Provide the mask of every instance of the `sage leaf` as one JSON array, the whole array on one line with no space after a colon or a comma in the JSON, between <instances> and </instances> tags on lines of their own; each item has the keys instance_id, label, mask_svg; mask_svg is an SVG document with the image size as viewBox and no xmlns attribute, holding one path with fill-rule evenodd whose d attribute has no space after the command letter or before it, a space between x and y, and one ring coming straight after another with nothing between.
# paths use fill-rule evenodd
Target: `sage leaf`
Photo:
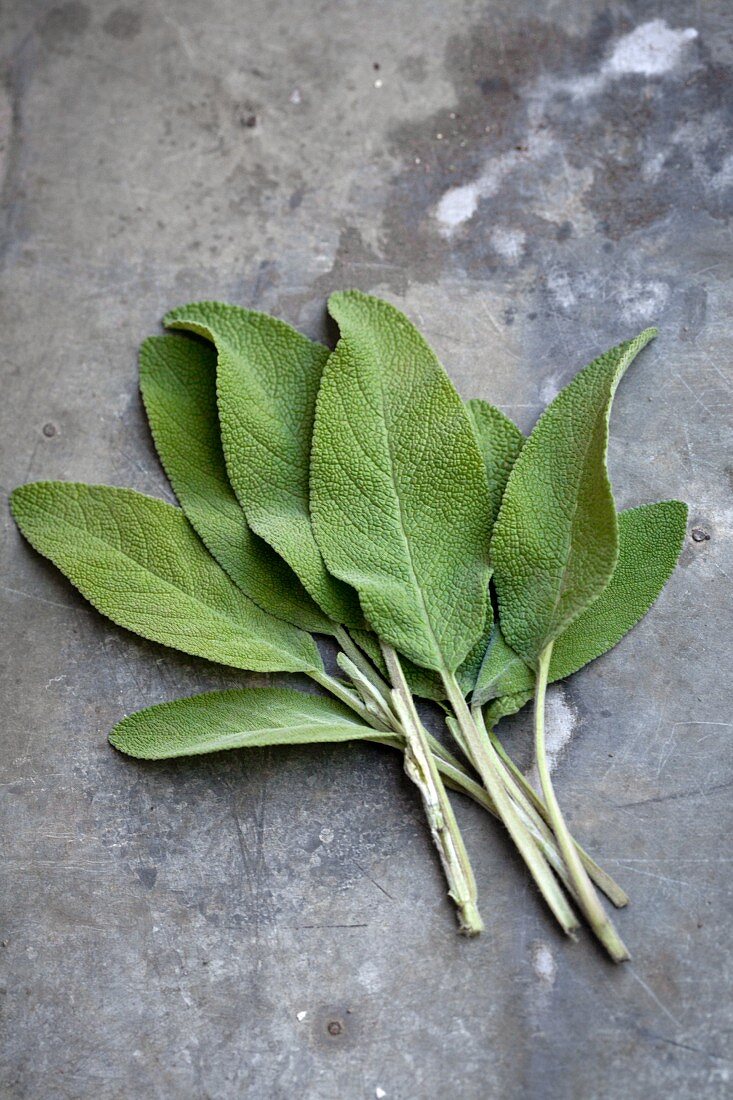
<instances>
[{"instance_id":1,"label":"sage leaf","mask_svg":"<svg viewBox=\"0 0 733 1100\"><path fill-rule=\"evenodd\" d=\"M456 678L465 695L470 695L474 688L493 632L493 617L491 604L487 603L487 617L484 630L456 672ZM441 677L436 673L428 669L420 667L404 657L401 661L406 680L413 695L436 702L443 702L446 698L446 689ZM351 630L352 637L370 658L382 674L386 674L387 670L380 648L378 639L371 632Z\"/></svg>"},{"instance_id":2,"label":"sage leaf","mask_svg":"<svg viewBox=\"0 0 733 1100\"><path fill-rule=\"evenodd\" d=\"M682 548L687 523L687 505L678 501L663 501L619 512L619 557L609 583L601 594L555 641L549 666L548 683L564 679L612 648L636 625L654 603L673 571ZM497 625L477 680L472 702L480 705L495 697L534 691L534 673L508 645Z\"/></svg>"},{"instance_id":3,"label":"sage leaf","mask_svg":"<svg viewBox=\"0 0 733 1100\"><path fill-rule=\"evenodd\" d=\"M201 754L231 749L278 745L294 745L380 739L374 729L361 722L343 705L335 700L289 688L253 687L239 690L209 692L146 708L123 719L110 733L109 740L116 749L136 758L154 760ZM387 742L398 740L385 735Z\"/></svg>"},{"instance_id":4,"label":"sage leaf","mask_svg":"<svg viewBox=\"0 0 733 1100\"><path fill-rule=\"evenodd\" d=\"M169 328L190 330L212 341L218 352L217 387L221 435L230 482L244 510L250 527L290 565L318 605L334 622L357 626L364 622L355 593L328 573L313 533L309 509L309 472L312 429L316 399L328 349L306 338L284 322L258 312L216 302L202 302L181 307L168 314L163 322Z\"/></svg>"},{"instance_id":5,"label":"sage leaf","mask_svg":"<svg viewBox=\"0 0 733 1100\"><path fill-rule=\"evenodd\" d=\"M59 482L36 482L16 488L11 497L12 513L22 533L37 551L51 560L101 613L140 636L200 657L246 670L317 672L323 668L316 645L308 634L269 615L242 593L208 553L179 508L128 489Z\"/></svg>"},{"instance_id":6,"label":"sage leaf","mask_svg":"<svg viewBox=\"0 0 733 1100\"><path fill-rule=\"evenodd\" d=\"M307 593L294 573L269 545L252 532L228 478L220 436L216 394L216 351L210 344L185 336L164 335L150 338L143 343L140 355L140 388L158 455L186 516L210 552L243 592L268 612L308 631L332 633L332 624Z\"/></svg>"},{"instance_id":7,"label":"sage leaf","mask_svg":"<svg viewBox=\"0 0 733 1100\"><path fill-rule=\"evenodd\" d=\"M490 507L484 467L470 421L458 395L431 349L407 318L389 304L356 291L331 295L329 309L340 330L340 339L324 370L315 419L311 476L311 506L316 536L330 571L357 589L366 618L379 636L421 667L452 672L462 663L483 630L487 607Z\"/></svg>"},{"instance_id":8,"label":"sage leaf","mask_svg":"<svg viewBox=\"0 0 733 1100\"><path fill-rule=\"evenodd\" d=\"M606 465L610 408L618 382L637 354L657 333L650 329L606 353L580 372L546 409L520 452L509 477L493 535L491 549L502 631L509 645L534 668L541 652L603 591L613 571L618 554L617 516Z\"/></svg>"},{"instance_id":9,"label":"sage leaf","mask_svg":"<svg viewBox=\"0 0 733 1100\"><path fill-rule=\"evenodd\" d=\"M472 423L484 462L489 489L491 524L495 522L510 473L525 441L525 437L516 425L498 409L484 400L479 398L466 401L466 408Z\"/></svg>"}]
</instances>

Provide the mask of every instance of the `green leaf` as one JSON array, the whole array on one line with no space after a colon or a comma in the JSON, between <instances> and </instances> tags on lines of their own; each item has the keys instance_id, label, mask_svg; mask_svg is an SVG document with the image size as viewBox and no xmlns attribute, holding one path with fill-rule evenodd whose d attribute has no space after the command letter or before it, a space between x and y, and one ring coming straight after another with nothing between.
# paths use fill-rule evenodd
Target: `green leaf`
<instances>
[{"instance_id":1,"label":"green leaf","mask_svg":"<svg viewBox=\"0 0 733 1100\"><path fill-rule=\"evenodd\" d=\"M207 548L243 592L265 610L305 630L331 633L333 628L290 569L269 545L252 532L229 481L220 436L216 394L216 352L209 344L186 336L152 336L142 344L140 356L140 387L158 455L185 514Z\"/></svg>"},{"instance_id":2,"label":"green leaf","mask_svg":"<svg viewBox=\"0 0 733 1100\"><path fill-rule=\"evenodd\" d=\"M286 688L254 687L241 690L211 692L150 707L126 717L110 733L109 740L115 748L133 757L152 760L202 754L229 749L277 745L293 745L380 739L375 730L361 722L343 705L332 699Z\"/></svg>"},{"instance_id":3,"label":"green leaf","mask_svg":"<svg viewBox=\"0 0 733 1100\"><path fill-rule=\"evenodd\" d=\"M590 364L550 404L522 448L510 475L492 538L491 555L499 604L501 629L509 645L533 667L540 653L603 591L613 571L618 554L617 516L606 465L610 407L620 378L640 350L655 336L656 330L648 329L635 339L619 345Z\"/></svg>"},{"instance_id":4,"label":"green leaf","mask_svg":"<svg viewBox=\"0 0 733 1100\"><path fill-rule=\"evenodd\" d=\"M180 510L164 502L127 489L58 482L36 482L17 488L11 496L11 510L21 531L36 550L52 560L86 598L113 622L150 640L233 667L257 671L315 671L324 667L311 636L267 614L236 587L227 574L211 558Z\"/></svg>"},{"instance_id":5,"label":"green leaf","mask_svg":"<svg viewBox=\"0 0 733 1100\"><path fill-rule=\"evenodd\" d=\"M555 641L550 663L548 681L552 682L566 678L617 644L649 610L672 573L682 547L686 528L687 506L680 501L663 501L619 512L619 555L617 565L607 586L601 594ZM472 697L475 705L496 697L534 691L534 673L508 645L496 627Z\"/></svg>"},{"instance_id":6,"label":"green leaf","mask_svg":"<svg viewBox=\"0 0 733 1100\"><path fill-rule=\"evenodd\" d=\"M436 357L412 324L394 306L352 290L331 296L328 309L340 327L341 338L324 371L315 420L311 481L311 505L316 535L330 570L357 589L366 617L378 635L420 666L452 672L461 664L482 632L486 615L488 580L489 499L484 469L471 424L460 399Z\"/></svg>"},{"instance_id":7,"label":"green leaf","mask_svg":"<svg viewBox=\"0 0 733 1100\"><path fill-rule=\"evenodd\" d=\"M313 533L309 509L309 476L311 439L316 397L329 349L313 342L283 322L265 314L211 301L182 306L167 315L164 322L167 327L192 331L214 342L218 353L217 386L221 435L230 481L252 529L290 565L318 605L334 622L357 626L364 623L355 593L328 573Z\"/></svg>"},{"instance_id":8,"label":"green leaf","mask_svg":"<svg viewBox=\"0 0 733 1100\"><path fill-rule=\"evenodd\" d=\"M456 678L464 695L470 695L474 688L492 635L493 612L489 602L484 630L456 672ZM406 680L412 695L438 702L442 702L447 698L445 686L439 675L431 670L419 667L407 658L402 657L401 662ZM387 676L387 670L378 640L372 632L352 630L351 635L383 675Z\"/></svg>"},{"instance_id":9,"label":"green leaf","mask_svg":"<svg viewBox=\"0 0 733 1100\"><path fill-rule=\"evenodd\" d=\"M524 436L516 425L498 409L482 399L471 399L466 402L466 408L474 428L485 466L490 495L491 523L495 522L510 473L525 441Z\"/></svg>"}]
</instances>

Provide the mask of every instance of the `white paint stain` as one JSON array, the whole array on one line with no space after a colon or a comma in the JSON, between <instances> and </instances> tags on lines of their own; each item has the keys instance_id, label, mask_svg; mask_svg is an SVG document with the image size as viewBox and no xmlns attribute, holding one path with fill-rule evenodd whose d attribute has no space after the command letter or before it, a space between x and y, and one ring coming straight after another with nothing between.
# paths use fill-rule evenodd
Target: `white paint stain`
<instances>
[{"instance_id":1,"label":"white paint stain","mask_svg":"<svg viewBox=\"0 0 733 1100\"><path fill-rule=\"evenodd\" d=\"M513 171L522 167L525 163L540 160L547 156L554 144L549 135L543 132L531 132L525 147L520 151L512 150L487 162L481 174L475 181L448 189L440 199L435 209L435 215L443 236L450 236L458 227L471 218L476 211L480 199L488 198L496 193L504 179Z\"/></svg>"},{"instance_id":2,"label":"white paint stain","mask_svg":"<svg viewBox=\"0 0 733 1100\"><path fill-rule=\"evenodd\" d=\"M296 1013L296 1017L299 1022L301 1022L305 1020L307 1016L307 1011L300 1011Z\"/></svg>"},{"instance_id":3,"label":"white paint stain","mask_svg":"<svg viewBox=\"0 0 733 1100\"><path fill-rule=\"evenodd\" d=\"M548 405L557 395L562 387L562 375L559 373L555 373L546 378L543 382L540 388L539 397L543 405Z\"/></svg>"},{"instance_id":4,"label":"white paint stain","mask_svg":"<svg viewBox=\"0 0 733 1100\"><path fill-rule=\"evenodd\" d=\"M436 216L444 235L449 235L460 225L471 218L476 211L481 192L479 182L468 184L451 188L444 193L439 202L436 209Z\"/></svg>"},{"instance_id":5,"label":"white paint stain","mask_svg":"<svg viewBox=\"0 0 733 1100\"><path fill-rule=\"evenodd\" d=\"M375 1094L376 1100L384 1100L387 1094L386 1094L385 1090L378 1086L377 1086L375 1090Z\"/></svg>"},{"instance_id":6,"label":"white paint stain","mask_svg":"<svg viewBox=\"0 0 733 1100\"><path fill-rule=\"evenodd\" d=\"M477 179L449 188L440 198L434 211L441 235L450 237L475 214L480 200L492 196L508 174L530 162L535 168L552 154L562 156L561 150L541 121L545 115L548 101L559 93L570 94L576 98L585 98L599 93L610 82L628 75L660 76L674 68L680 60L687 45L698 37L698 31L692 27L673 29L662 19L655 19L640 25L617 41L597 71L569 80L541 78L524 91L528 106L529 132L525 148L513 150L488 162ZM548 179L562 178L563 173L548 172ZM563 157L564 173L568 169Z\"/></svg>"},{"instance_id":7,"label":"white paint stain","mask_svg":"<svg viewBox=\"0 0 733 1100\"><path fill-rule=\"evenodd\" d=\"M550 772L554 771L574 733L577 723L577 713L566 698L563 687L559 685L551 685L547 690L545 712L545 745L547 761ZM540 779L535 762L528 778L537 791L541 789Z\"/></svg>"},{"instance_id":8,"label":"white paint stain","mask_svg":"<svg viewBox=\"0 0 733 1100\"><path fill-rule=\"evenodd\" d=\"M519 260L523 253L526 241L526 235L523 230L506 227L496 227L491 234L491 243L496 252L506 260L510 262L515 262Z\"/></svg>"},{"instance_id":9,"label":"white paint stain","mask_svg":"<svg viewBox=\"0 0 733 1100\"><path fill-rule=\"evenodd\" d=\"M552 950L546 942L542 941L537 941L532 948L532 966L535 974L545 988L551 988L555 982L556 974L556 963Z\"/></svg>"},{"instance_id":10,"label":"white paint stain","mask_svg":"<svg viewBox=\"0 0 733 1100\"><path fill-rule=\"evenodd\" d=\"M685 45L698 37L698 31L691 27L677 30L669 27L663 19L656 19L640 25L617 42L610 57L604 62L601 71L604 75L615 76L629 74L639 74L647 76L660 75L672 69L678 62Z\"/></svg>"},{"instance_id":11,"label":"white paint stain","mask_svg":"<svg viewBox=\"0 0 733 1100\"><path fill-rule=\"evenodd\" d=\"M646 323L657 320L669 297L669 288L665 283L654 280L645 282L638 280L631 282L620 290L619 297L623 319L630 323Z\"/></svg>"}]
</instances>

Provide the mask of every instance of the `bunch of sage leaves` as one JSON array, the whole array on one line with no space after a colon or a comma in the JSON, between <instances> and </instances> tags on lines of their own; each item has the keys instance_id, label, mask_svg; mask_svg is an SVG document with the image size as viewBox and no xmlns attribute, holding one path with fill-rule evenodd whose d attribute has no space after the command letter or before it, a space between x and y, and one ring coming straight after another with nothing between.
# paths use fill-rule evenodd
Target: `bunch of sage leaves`
<instances>
[{"instance_id":1,"label":"bunch of sage leaves","mask_svg":"<svg viewBox=\"0 0 733 1100\"><path fill-rule=\"evenodd\" d=\"M175 309L163 321L171 333L146 339L141 351L141 390L155 445L181 508L127 489L48 481L21 486L11 496L12 515L30 544L53 561L100 613L143 637L241 670L304 673L329 694L266 686L207 693L147 708L123 719L109 736L115 748L140 759L161 759L244 747L369 740L397 749L420 795L464 933L481 931L475 879L446 788L464 792L501 820L559 925L571 936L579 926L576 907L615 961L629 957L595 889L621 908L628 897L572 838L555 796L545 750L544 707L546 684L565 678L615 645L648 610L676 565L686 526L686 505L670 500L617 513L606 467L609 414L618 381L655 330L621 344L590 364L552 401L527 439L505 415L482 399L463 402L429 346L409 320L390 303L350 290L328 299L340 339L332 352L270 315L208 301ZM535 751L542 792L535 790L501 744L495 726L535 697ZM456 752L426 729L414 697L439 702ZM338 649L338 676L328 673L313 635L330 636Z\"/></svg>"}]
</instances>

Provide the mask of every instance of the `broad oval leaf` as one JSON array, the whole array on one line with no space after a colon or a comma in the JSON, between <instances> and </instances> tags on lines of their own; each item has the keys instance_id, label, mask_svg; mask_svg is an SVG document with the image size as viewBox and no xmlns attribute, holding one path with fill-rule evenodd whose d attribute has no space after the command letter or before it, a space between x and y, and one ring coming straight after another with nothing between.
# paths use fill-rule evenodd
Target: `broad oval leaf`
<instances>
[{"instance_id":1,"label":"broad oval leaf","mask_svg":"<svg viewBox=\"0 0 733 1100\"><path fill-rule=\"evenodd\" d=\"M201 754L231 749L277 745L296 745L363 740L384 740L398 742L398 738L380 738L374 729L359 721L354 714L336 700L287 688L254 687L244 689L206 693L150 707L128 716L115 726L109 736L110 743L120 751L136 758L154 760Z\"/></svg>"},{"instance_id":2,"label":"broad oval leaf","mask_svg":"<svg viewBox=\"0 0 733 1100\"><path fill-rule=\"evenodd\" d=\"M324 371L315 420L311 476L311 506L316 536L330 570L358 591L365 615L376 632L416 664L439 671L455 672L481 634L486 617L490 510L486 476L472 427L458 394L431 349L407 318L387 303L355 291L331 295L328 309L340 328L340 340Z\"/></svg>"},{"instance_id":3,"label":"broad oval leaf","mask_svg":"<svg viewBox=\"0 0 733 1100\"><path fill-rule=\"evenodd\" d=\"M601 595L555 640L547 679L551 682L566 678L616 645L643 617L657 598L673 571L683 544L687 519L687 505L678 501L663 501L619 512L619 554L617 564L608 584ZM534 673L509 646L497 627L480 672L473 698L474 704L482 704L493 698L534 690Z\"/></svg>"},{"instance_id":4,"label":"broad oval leaf","mask_svg":"<svg viewBox=\"0 0 733 1100\"><path fill-rule=\"evenodd\" d=\"M637 337L609 351L580 372L546 409L523 447L510 474L491 542L491 557L498 598L502 633L515 651L533 667L541 651L562 632L602 592L613 571L618 554L618 535L616 511L606 465L609 414L618 381L638 353L657 332L650 328Z\"/></svg>"},{"instance_id":5,"label":"broad oval leaf","mask_svg":"<svg viewBox=\"0 0 733 1100\"><path fill-rule=\"evenodd\" d=\"M11 496L11 510L21 531L35 549L50 559L97 609L119 625L153 641L233 667L256 671L315 671L324 667L312 637L268 614L246 597L210 556L179 508L128 489L59 482L36 482L17 488Z\"/></svg>"},{"instance_id":6,"label":"broad oval leaf","mask_svg":"<svg viewBox=\"0 0 733 1100\"><path fill-rule=\"evenodd\" d=\"M176 308L163 319L167 327L192 331L212 341L218 352L217 387L221 435L230 482L244 510L250 527L284 558L325 613L336 622L357 626L364 623L355 593L328 573L313 533L309 509L309 473L312 429L316 399L328 349L306 338L286 323L258 312L216 302L203 302Z\"/></svg>"},{"instance_id":7,"label":"broad oval leaf","mask_svg":"<svg viewBox=\"0 0 733 1100\"><path fill-rule=\"evenodd\" d=\"M270 613L305 630L332 633L333 625L316 605L293 572L266 542L253 533L228 478L220 434L216 392L216 351L210 344L180 334L151 337L142 344L140 355L140 387L157 452L184 512L211 554L245 594Z\"/></svg>"},{"instance_id":8,"label":"broad oval leaf","mask_svg":"<svg viewBox=\"0 0 733 1100\"><path fill-rule=\"evenodd\" d=\"M465 404L474 429L484 463L489 488L491 523L495 523L510 473L525 441L525 437L513 421L497 408L482 399L469 399Z\"/></svg>"}]
</instances>

